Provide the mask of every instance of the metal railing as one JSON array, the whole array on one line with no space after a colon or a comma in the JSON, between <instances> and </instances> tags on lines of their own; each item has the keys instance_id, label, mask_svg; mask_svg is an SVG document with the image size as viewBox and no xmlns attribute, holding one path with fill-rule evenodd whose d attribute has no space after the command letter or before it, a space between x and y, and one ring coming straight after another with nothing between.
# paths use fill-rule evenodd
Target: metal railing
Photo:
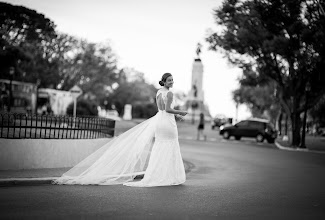
<instances>
[{"instance_id":1,"label":"metal railing","mask_svg":"<svg viewBox=\"0 0 325 220\"><path fill-rule=\"evenodd\" d=\"M33 115L9 113L0 113L0 138L17 139L88 139L112 137L114 136L115 125L115 121L110 119L95 117L78 117L47 115Z\"/></svg>"}]
</instances>

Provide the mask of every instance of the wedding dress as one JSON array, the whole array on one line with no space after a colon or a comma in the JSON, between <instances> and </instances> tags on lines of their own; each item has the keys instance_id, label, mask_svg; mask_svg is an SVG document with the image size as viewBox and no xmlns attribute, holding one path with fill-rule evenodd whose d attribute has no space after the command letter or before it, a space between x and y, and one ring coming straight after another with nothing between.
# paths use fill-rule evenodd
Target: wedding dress
<instances>
[{"instance_id":1,"label":"wedding dress","mask_svg":"<svg viewBox=\"0 0 325 220\"><path fill-rule=\"evenodd\" d=\"M167 113L164 109L159 109L156 115L132 128L124 133L116 137L93 153L53 182L55 184L105 185L122 184L127 186L142 187L177 185L184 183L186 179L184 166L181 155L178 139L178 132L174 114ZM164 89L159 89L156 95L157 100L160 95L166 107L168 90ZM144 178L139 181L130 182L137 176L144 174ZM174 106L174 99L171 104L172 109Z\"/></svg>"}]
</instances>

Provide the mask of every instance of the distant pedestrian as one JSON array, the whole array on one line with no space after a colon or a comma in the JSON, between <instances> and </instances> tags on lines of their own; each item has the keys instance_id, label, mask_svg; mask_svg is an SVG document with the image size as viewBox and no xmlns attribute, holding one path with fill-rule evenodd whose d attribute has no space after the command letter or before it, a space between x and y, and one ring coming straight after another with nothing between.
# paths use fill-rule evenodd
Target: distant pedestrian
<instances>
[{"instance_id":1,"label":"distant pedestrian","mask_svg":"<svg viewBox=\"0 0 325 220\"><path fill-rule=\"evenodd\" d=\"M204 126L205 124L204 115L201 111L200 116L199 123L197 129L198 129L197 134L197 140L200 140L200 137L203 136L205 141L206 139L206 135L204 133Z\"/></svg>"}]
</instances>

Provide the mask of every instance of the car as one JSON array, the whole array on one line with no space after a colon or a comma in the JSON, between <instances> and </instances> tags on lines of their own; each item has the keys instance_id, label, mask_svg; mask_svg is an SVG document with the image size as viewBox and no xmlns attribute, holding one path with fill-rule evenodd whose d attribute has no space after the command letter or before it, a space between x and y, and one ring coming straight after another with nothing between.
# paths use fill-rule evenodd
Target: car
<instances>
[{"instance_id":1,"label":"car","mask_svg":"<svg viewBox=\"0 0 325 220\"><path fill-rule=\"evenodd\" d=\"M216 117L212 118L211 123L211 129L213 130L217 127L219 127L228 123L229 122L229 118L226 117L226 116L219 114L220 115L216 115Z\"/></svg>"},{"instance_id":2,"label":"car","mask_svg":"<svg viewBox=\"0 0 325 220\"><path fill-rule=\"evenodd\" d=\"M242 136L243 137L255 137L257 142L262 142L266 139L268 143L274 143L275 140L277 136L277 133L273 126L268 120L262 119L249 119L247 120L243 120L239 122L234 125L225 126L221 126L220 129L219 134L223 136L224 139L228 139L233 136L234 136L236 140L240 140Z\"/></svg>"}]
</instances>

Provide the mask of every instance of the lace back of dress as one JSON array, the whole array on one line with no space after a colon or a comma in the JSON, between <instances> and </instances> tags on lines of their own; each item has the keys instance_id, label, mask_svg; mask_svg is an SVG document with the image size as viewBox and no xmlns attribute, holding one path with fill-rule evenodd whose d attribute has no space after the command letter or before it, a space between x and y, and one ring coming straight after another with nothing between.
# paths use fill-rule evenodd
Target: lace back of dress
<instances>
[{"instance_id":1,"label":"lace back of dress","mask_svg":"<svg viewBox=\"0 0 325 220\"><path fill-rule=\"evenodd\" d=\"M158 108L160 111L164 111L166 107L167 101L167 92L162 90L158 90L156 96L156 100L158 107ZM159 99L160 95L163 101L163 106L158 106L160 105L159 103Z\"/></svg>"}]
</instances>

